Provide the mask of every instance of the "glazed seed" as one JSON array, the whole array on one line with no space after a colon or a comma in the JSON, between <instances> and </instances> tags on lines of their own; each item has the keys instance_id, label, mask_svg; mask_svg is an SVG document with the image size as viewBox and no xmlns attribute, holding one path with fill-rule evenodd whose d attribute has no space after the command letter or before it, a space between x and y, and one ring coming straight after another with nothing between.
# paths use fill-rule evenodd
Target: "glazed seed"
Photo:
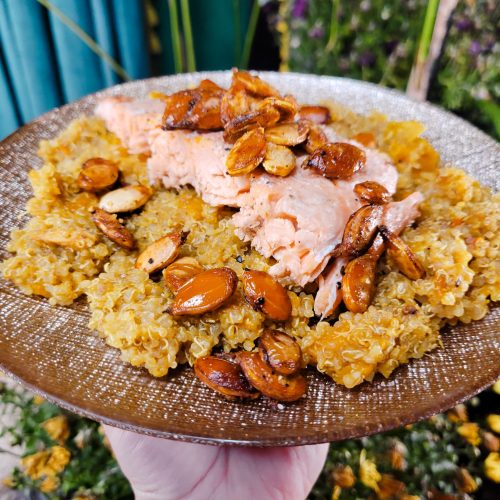
<instances>
[{"instance_id":1,"label":"glazed seed","mask_svg":"<svg viewBox=\"0 0 500 500\"><path fill-rule=\"evenodd\" d=\"M422 279L425 275L425 270L407 244L398 236L390 231L383 225L380 229L382 235L385 241L388 255L396 264L399 270L408 278L412 280Z\"/></svg>"},{"instance_id":2,"label":"glazed seed","mask_svg":"<svg viewBox=\"0 0 500 500\"><path fill-rule=\"evenodd\" d=\"M187 237L188 232L178 231L174 231L157 240L146 248L138 257L136 261L135 267L148 273L152 273L168 266L178 256L181 246Z\"/></svg>"},{"instance_id":3,"label":"glazed seed","mask_svg":"<svg viewBox=\"0 0 500 500\"><path fill-rule=\"evenodd\" d=\"M264 361L258 352L252 352L242 351L236 354L236 358L250 384L263 394L271 398L279 401L290 402L298 400L306 393L307 387L307 382L304 376L300 374L296 374L291 376L285 376L277 373Z\"/></svg>"},{"instance_id":4,"label":"glazed seed","mask_svg":"<svg viewBox=\"0 0 500 500\"><path fill-rule=\"evenodd\" d=\"M245 377L240 366L236 363L214 356L208 356L206 357L197 359L194 365L194 371L197 377L207 386L223 395L228 399L233 400L237 398L254 399L260 395L249 383Z\"/></svg>"},{"instance_id":5,"label":"glazed seed","mask_svg":"<svg viewBox=\"0 0 500 500\"><path fill-rule=\"evenodd\" d=\"M109 188L117 181L119 173L118 166L114 162L101 158L91 158L83 163L82 168L78 177L77 182L80 188L86 191L97 192Z\"/></svg>"},{"instance_id":6,"label":"glazed seed","mask_svg":"<svg viewBox=\"0 0 500 500\"><path fill-rule=\"evenodd\" d=\"M309 120L317 124L328 124L331 120L330 112L328 108L324 106L313 106L307 105L305 106L301 106L299 111L299 115L301 119Z\"/></svg>"},{"instance_id":7,"label":"glazed seed","mask_svg":"<svg viewBox=\"0 0 500 500\"><path fill-rule=\"evenodd\" d=\"M385 187L378 183L373 181L365 181L365 182L354 185L354 193L362 200L368 203L373 204L383 204L387 203L391 200L391 196Z\"/></svg>"},{"instance_id":8,"label":"glazed seed","mask_svg":"<svg viewBox=\"0 0 500 500\"><path fill-rule=\"evenodd\" d=\"M178 259L163 270L163 277L168 288L175 294L177 293L180 288L192 278L204 270L204 269L195 258L189 257L183 257Z\"/></svg>"},{"instance_id":9,"label":"glazed seed","mask_svg":"<svg viewBox=\"0 0 500 500\"><path fill-rule=\"evenodd\" d=\"M226 164L227 172L231 175L240 175L249 173L259 166L265 158L266 150L266 142L263 128L259 127L246 133L235 143L226 160Z\"/></svg>"},{"instance_id":10,"label":"glazed seed","mask_svg":"<svg viewBox=\"0 0 500 500\"><path fill-rule=\"evenodd\" d=\"M344 302L348 310L354 313L362 313L366 311L371 303L376 289L375 284L377 259L367 253L349 262L346 267L342 279L342 294Z\"/></svg>"},{"instance_id":11,"label":"glazed seed","mask_svg":"<svg viewBox=\"0 0 500 500\"><path fill-rule=\"evenodd\" d=\"M97 227L112 241L123 248L130 250L135 247L135 240L133 236L118 220L116 216L105 211L97 207L95 211L92 215L92 219Z\"/></svg>"},{"instance_id":12,"label":"glazed seed","mask_svg":"<svg viewBox=\"0 0 500 500\"><path fill-rule=\"evenodd\" d=\"M336 255L342 255L354 257L363 253L370 245L373 241L375 237L382 220L383 214L383 207L379 205L364 205L350 216L344 230L342 242L340 246L336 251Z\"/></svg>"},{"instance_id":13,"label":"glazed seed","mask_svg":"<svg viewBox=\"0 0 500 500\"><path fill-rule=\"evenodd\" d=\"M280 176L287 176L295 169L296 163L296 158L293 152L288 147L279 145L269 142L266 147L266 154L263 163L263 168L270 174Z\"/></svg>"},{"instance_id":14,"label":"glazed seed","mask_svg":"<svg viewBox=\"0 0 500 500\"><path fill-rule=\"evenodd\" d=\"M366 155L362 150L348 143L326 143L313 152L304 162L304 168L311 168L325 177L332 179L347 179L364 167L366 163Z\"/></svg>"},{"instance_id":15,"label":"glazed seed","mask_svg":"<svg viewBox=\"0 0 500 500\"><path fill-rule=\"evenodd\" d=\"M327 136L319 125L311 121L306 121L309 127L309 131L307 139L304 145L305 150L310 154L314 153L316 150L328 142Z\"/></svg>"},{"instance_id":16,"label":"glazed seed","mask_svg":"<svg viewBox=\"0 0 500 500\"><path fill-rule=\"evenodd\" d=\"M242 87L250 93L262 97L279 96L279 92L269 84L258 77L251 74L245 71L239 71L237 70L233 72L232 85L238 87Z\"/></svg>"},{"instance_id":17,"label":"glazed seed","mask_svg":"<svg viewBox=\"0 0 500 500\"><path fill-rule=\"evenodd\" d=\"M198 273L179 289L177 294L168 312L175 316L188 315L198 315L215 310L224 304L233 294L236 288L237 282L237 277L233 270L225 267L208 270Z\"/></svg>"},{"instance_id":18,"label":"glazed seed","mask_svg":"<svg viewBox=\"0 0 500 500\"><path fill-rule=\"evenodd\" d=\"M280 119L280 112L270 104L266 104L265 106L258 106L258 109L252 110L243 115L237 115L224 126L224 139L226 142L233 143L242 135L247 132L260 127L267 128L274 126Z\"/></svg>"},{"instance_id":19,"label":"glazed seed","mask_svg":"<svg viewBox=\"0 0 500 500\"><path fill-rule=\"evenodd\" d=\"M243 273L242 279L244 295L247 302L256 310L262 311L268 317L276 321L285 321L291 316L292 307L290 299L285 288L267 273L262 271L248 270Z\"/></svg>"},{"instance_id":20,"label":"glazed seed","mask_svg":"<svg viewBox=\"0 0 500 500\"><path fill-rule=\"evenodd\" d=\"M300 369L302 362L302 356L300 347L296 341L288 335L278 330L265 330L259 341L259 351L262 355L262 359L268 363L277 373L284 375L290 375L295 373Z\"/></svg>"},{"instance_id":21,"label":"glazed seed","mask_svg":"<svg viewBox=\"0 0 500 500\"><path fill-rule=\"evenodd\" d=\"M80 231L57 229L54 229L34 234L32 238L36 241L59 246L76 250L81 250L85 248L89 248L93 246L96 240L96 237L86 231Z\"/></svg>"},{"instance_id":22,"label":"glazed seed","mask_svg":"<svg viewBox=\"0 0 500 500\"><path fill-rule=\"evenodd\" d=\"M306 122L302 121L297 123L286 123L275 126L266 130L265 135L267 140L272 143L287 146L295 146L305 141L309 132L309 128Z\"/></svg>"},{"instance_id":23,"label":"glazed seed","mask_svg":"<svg viewBox=\"0 0 500 500\"><path fill-rule=\"evenodd\" d=\"M111 191L101 197L99 204L99 208L109 213L117 213L134 211L144 205L148 201L152 194L150 189L141 185L132 185Z\"/></svg>"},{"instance_id":24,"label":"glazed seed","mask_svg":"<svg viewBox=\"0 0 500 500\"><path fill-rule=\"evenodd\" d=\"M269 97L265 98L259 105L260 109L264 106L270 105L279 111L280 115L280 121L287 122L293 121L296 114L298 110L298 104L293 96L286 96L285 98Z\"/></svg>"}]
</instances>

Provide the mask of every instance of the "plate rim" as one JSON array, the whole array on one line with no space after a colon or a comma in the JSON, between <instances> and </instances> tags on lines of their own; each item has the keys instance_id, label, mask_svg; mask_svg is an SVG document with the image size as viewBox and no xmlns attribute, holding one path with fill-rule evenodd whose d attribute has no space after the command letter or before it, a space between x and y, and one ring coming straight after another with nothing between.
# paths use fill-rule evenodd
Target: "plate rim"
<instances>
[{"instance_id":1,"label":"plate rim","mask_svg":"<svg viewBox=\"0 0 500 500\"><path fill-rule=\"evenodd\" d=\"M125 421L103 416L93 411L66 401L24 380L0 361L0 369L15 381L34 393L67 410L87 418L122 429L158 437L203 444L239 446L257 446L261 447L276 446L291 446L322 443L332 441L327 437L332 435L332 430L325 433L318 433L312 438L308 437L302 442L298 442L296 436L284 438L281 434L279 440L267 439L258 441L254 440L241 440L217 438L197 435L181 434L169 431L149 429ZM61 106L48 111L19 128L0 141L0 154L15 140L18 134L45 120L50 120L65 110L86 102L89 97L101 97L112 94L136 85L141 82L145 83L153 80L158 82L186 78L187 75L199 79L212 76L225 76L230 74L230 70L222 71L206 71L162 76L126 82L103 89ZM355 83L359 87L366 87L413 103L421 107L431 109L447 116L452 120L474 130L476 136L486 142L486 147L496 147L500 152L500 145L496 140L462 118L434 104L414 100L399 90L382 87L376 84L342 77L287 72L283 73L268 71L258 71L257 74L264 77L271 75L277 75L289 77L326 80L333 83L341 80ZM439 405L437 412L441 412L472 397L491 385L492 381L488 381L476 385L472 391L450 398L454 401ZM348 438L352 439L387 431L408 422L392 423L388 418L388 424L362 428L360 428ZM417 422L425 419L436 413L436 409L416 412L411 422ZM498 306L493 303L488 314ZM419 359L412 359L410 363L418 363ZM107 349L115 349L106 345ZM500 374L500 367L496 377ZM343 437L339 439L348 439Z\"/></svg>"}]
</instances>

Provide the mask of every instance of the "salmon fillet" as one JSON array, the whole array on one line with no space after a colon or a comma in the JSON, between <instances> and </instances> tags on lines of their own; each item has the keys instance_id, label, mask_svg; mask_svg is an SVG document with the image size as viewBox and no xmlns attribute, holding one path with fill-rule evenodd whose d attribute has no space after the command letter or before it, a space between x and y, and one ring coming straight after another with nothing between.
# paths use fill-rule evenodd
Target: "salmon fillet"
<instances>
[{"instance_id":1,"label":"salmon fillet","mask_svg":"<svg viewBox=\"0 0 500 500\"><path fill-rule=\"evenodd\" d=\"M156 127L160 127L163 111L165 106L164 103L157 99L135 99L124 96L115 96L102 99L95 109L95 114L104 120L107 128L117 136L128 150L131 154L148 153L150 150L149 141L149 132Z\"/></svg>"},{"instance_id":2,"label":"salmon fillet","mask_svg":"<svg viewBox=\"0 0 500 500\"><path fill-rule=\"evenodd\" d=\"M396 190L397 172L387 156L382 153L336 135L331 128L325 126L323 130L331 142L348 142L362 149L366 155L366 166L347 180L332 181L310 170L300 168L303 158L297 158L297 168L287 177L272 176L260 170L248 175L231 176L226 173L225 162L231 146L224 142L222 132L201 133L183 130L164 131L159 127L161 102L149 99L133 101L129 98L113 97L101 102L96 111L106 122L108 128L116 134L131 151L152 152L148 162L148 174L152 183L161 181L166 188L178 188L187 184L192 185L206 203L213 205L226 205L241 209L233 217L236 233L240 238L251 243L254 248L266 257L273 257L277 262L270 270L271 274L285 282L295 283L302 286L316 279L326 266L335 247L341 241L344 228L349 216L362 205L353 191L355 184L370 180L379 182L392 194Z\"/></svg>"}]
</instances>

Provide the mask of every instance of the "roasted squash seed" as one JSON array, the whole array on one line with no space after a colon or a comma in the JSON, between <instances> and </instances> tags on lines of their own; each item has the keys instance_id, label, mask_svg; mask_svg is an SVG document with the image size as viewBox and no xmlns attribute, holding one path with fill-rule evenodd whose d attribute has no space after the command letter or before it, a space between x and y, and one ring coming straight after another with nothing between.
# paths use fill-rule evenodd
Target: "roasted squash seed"
<instances>
[{"instance_id":1,"label":"roasted squash seed","mask_svg":"<svg viewBox=\"0 0 500 500\"><path fill-rule=\"evenodd\" d=\"M163 275L166 285L174 294L186 283L192 278L204 270L204 269L194 257L182 257L175 261L163 270Z\"/></svg>"},{"instance_id":2,"label":"roasted squash seed","mask_svg":"<svg viewBox=\"0 0 500 500\"><path fill-rule=\"evenodd\" d=\"M77 182L80 188L86 191L97 192L109 188L117 181L119 174L119 170L117 164L112 161L97 157L88 160L83 163L82 168L78 177Z\"/></svg>"},{"instance_id":3,"label":"roasted squash seed","mask_svg":"<svg viewBox=\"0 0 500 500\"><path fill-rule=\"evenodd\" d=\"M194 365L194 370L197 377L207 386L223 395L228 399L233 400L237 398L254 399L260 395L249 383L245 377L241 368L238 364L215 356L208 356L206 357L197 359Z\"/></svg>"},{"instance_id":4,"label":"roasted squash seed","mask_svg":"<svg viewBox=\"0 0 500 500\"><path fill-rule=\"evenodd\" d=\"M372 243L376 235L378 228L382 221L383 211L383 207L379 205L364 205L351 215L348 220L344 229L342 243L335 253L338 255L344 255L354 257L361 255Z\"/></svg>"},{"instance_id":5,"label":"roasted squash seed","mask_svg":"<svg viewBox=\"0 0 500 500\"><path fill-rule=\"evenodd\" d=\"M273 399L280 401L289 402L298 400L305 394L307 387L307 382L304 376L300 374L289 376L280 375L273 370L262 358L258 352L252 352L242 351L236 354L236 358L250 384L263 394Z\"/></svg>"},{"instance_id":6,"label":"roasted squash seed","mask_svg":"<svg viewBox=\"0 0 500 500\"><path fill-rule=\"evenodd\" d=\"M386 243L387 254L396 264L399 270L408 278L412 280L422 279L425 275L425 270L407 244L398 236L390 231L383 225L380 229L382 235Z\"/></svg>"},{"instance_id":7,"label":"roasted squash seed","mask_svg":"<svg viewBox=\"0 0 500 500\"><path fill-rule=\"evenodd\" d=\"M234 145L228 155L226 162L227 172L231 175L240 175L249 173L259 166L265 158L266 150L266 142L263 128L259 127L244 134Z\"/></svg>"},{"instance_id":8,"label":"roasted squash seed","mask_svg":"<svg viewBox=\"0 0 500 500\"><path fill-rule=\"evenodd\" d=\"M299 122L280 124L266 130L265 132L265 136L268 141L277 144L287 146L295 146L305 141L309 131L309 127L306 122L303 121Z\"/></svg>"},{"instance_id":9,"label":"roasted squash seed","mask_svg":"<svg viewBox=\"0 0 500 500\"><path fill-rule=\"evenodd\" d=\"M300 118L303 119L309 120L317 124L328 124L331 120L330 112L328 108L324 106L305 105L300 107L299 114Z\"/></svg>"},{"instance_id":10,"label":"roasted squash seed","mask_svg":"<svg viewBox=\"0 0 500 500\"><path fill-rule=\"evenodd\" d=\"M187 237L188 232L178 231L174 231L157 240L147 247L138 257L136 261L135 267L148 273L152 273L164 268L174 261L178 255L181 247Z\"/></svg>"},{"instance_id":11,"label":"roasted squash seed","mask_svg":"<svg viewBox=\"0 0 500 500\"><path fill-rule=\"evenodd\" d=\"M276 321L285 321L291 316L292 307L290 299L285 288L267 273L262 271L252 270L246 270L242 276L243 290L246 301L256 310L262 311L268 317Z\"/></svg>"},{"instance_id":12,"label":"roasted squash seed","mask_svg":"<svg viewBox=\"0 0 500 500\"><path fill-rule=\"evenodd\" d=\"M111 191L101 197L99 204L99 208L109 213L120 213L133 211L143 206L148 201L152 194L150 189L141 185L132 185Z\"/></svg>"},{"instance_id":13,"label":"roasted squash seed","mask_svg":"<svg viewBox=\"0 0 500 500\"><path fill-rule=\"evenodd\" d=\"M207 270L195 275L195 276L180 288L168 312L176 316L187 315L197 315L212 311L223 305L233 294L237 285L237 277L235 273L232 269L225 267Z\"/></svg>"},{"instance_id":14,"label":"roasted squash seed","mask_svg":"<svg viewBox=\"0 0 500 500\"><path fill-rule=\"evenodd\" d=\"M319 148L328 142L327 136L319 125L311 121L306 121L309 128L307 139L303 146L308 153L311 154Z\"/></svg>"},{"instance_id":15,"label":"roasted squash seed","mask_svg":"<svg viewBox=\"0 0 500 500\"><path fill-rule=\"evenodd\" d=\"M263 360L267 362L277 373L284 375L290 375L295 373L301 368L302 360L302 356L300 347L296 341L288 335L278 330L265 330L259 341L259 352L261 353Z\"/></svg>"},{"instance_id":16,"label":"roasted squash seed","mask_svg":"<svg viewBox=\"0 0 500 500\"><path fill-rule=\"evenodd\" d=\"M266 154L263 163L263 168L270 174L280 176L287 176L293 171L296 165L296 158L293 152L288 147L279 145L269 142L266 147Z\"/></svg>"},{"instance_id":17,"label":"roasted squash seed","mask_svg":"<svg viewBox=\"0 0 500 500\"><path fill-rule=\"evenodd\" d=\"M366 155L362 150L348 143L336 142L338 143L327 143L321 146L316 150L304 161L304 168L311 168L325 177L332 179L347 179L366 165Z\"/></svg>"},{"instance_id":18,"label":"roasted squash seed","mask_svg":"<svg viewBox=\"0 0 500 500\"><path fill-rule=\"evenodd\" d=\"M367 181L355 185L353 191L361 200L371 204L383 204L387 203L391 200L391 196L385 187L378 183L374 181Z\"/></svg>"},{"instance_id":19,"label":"roasted squash seed","mask_svg":"<svg viewBox=\"0 0 500 500\"><path fill-rule=\"evenodd\" d=\"M135 240L132 234L120 223L115 214L111 214L97 207L95 211L92 215L92 219L96 226L111 240L123 248L130 250L135 247Z\"/></svg>"},{"instance_id":20,"label":"roasted squash seed","mask_svg":"<svg viewBox=\"0 0 500 500\"><path fill-rule=\"evenodd\" d=\"M366 311L371 303L376 289L375 284L377 259L369 254L365 254L349 262L346 267L342 281L342 294L344 302L348 310L354 313L362 313Z\"/></svg>"}]
</instances>

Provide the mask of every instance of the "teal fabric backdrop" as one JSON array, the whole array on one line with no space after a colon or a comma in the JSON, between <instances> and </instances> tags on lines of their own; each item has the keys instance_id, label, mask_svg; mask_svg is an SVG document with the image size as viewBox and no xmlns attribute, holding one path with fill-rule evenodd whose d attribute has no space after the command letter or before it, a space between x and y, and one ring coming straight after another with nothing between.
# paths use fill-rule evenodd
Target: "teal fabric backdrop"
<instances>
[{"instance_id":1,"label":"teal fabric backdrop","mask_svg":"<svg viewBox=\"0 0 500 500\"><path fill-rule=\"evenodd\" d=\"M0 0L0 139L47 110L119 82L120 78L106 62L91 50L56 16L35 0ZM144 78L156 74L168 74L174 72L173 64L168 0L103 0L51 0L51 4L58 8L98 43L101 48L118 62L132 79ZM252 0L189 0L197 66L197 70L226 69L238 64L239 54L248 22ZM150 36L155 36L160 43L160 51L150 55ZM157 23L147 22L152 17L156 17Z\"/></svg>"}]
</instances>

